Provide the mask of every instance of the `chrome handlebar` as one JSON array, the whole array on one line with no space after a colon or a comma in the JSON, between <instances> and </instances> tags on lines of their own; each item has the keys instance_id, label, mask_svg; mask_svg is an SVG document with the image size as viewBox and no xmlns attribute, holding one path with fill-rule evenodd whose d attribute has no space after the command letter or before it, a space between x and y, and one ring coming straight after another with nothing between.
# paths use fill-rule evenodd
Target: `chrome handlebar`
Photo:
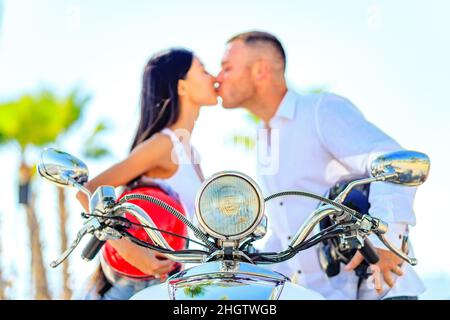
<instances>
[{"instance_id":1,"label":"chrome handlebar","mask_svg":"<svg viewBox=\"0 0 450 320\"><path fill-rule=\"evenodd\" d=\"M345 190L333 201L305 192L294 192L328 203L328 206L323 206L314 211L302 225L292 241L289 249L277 255L289 255L301 249L302 244L309 245L307 238L311 233L314 227L325 217L333 215L338 224L346 228L341 234L347 236L347 229L350 237L358 239L351 247L359 247L369 233L375 233L387 248L402 259L413 265L417 263L416 259L409 257L399 249L392 245L383 235L384 224L378 219L367 215L362 215L346 207L341 204L352 188L358 185L381 181L386 181L397 184L411 186L417 186L423 183L428 176L430 164L429 159L425 154L409 151L397 151L379 156L371 164L371 178L357 180L349 184ZM76 239L57 261L52 262L51 266L55 267L65 260L73 251L86 233L94 233L100 242L114 238L114 232L107 231L117 231L116 237L121 237L123 233L121 229L114 230L104 222L118 212L128 211L146 227L146 231L151 240L162 249L168 258L181 262L204 262L207 258L208 252L174 251L165 240L159 231L150 229L156 227L151 218L140 208L134 205L122 203L116 203L116 195L112 186L103 186L93 195L82 184L89 179L87 167L83 162L67 153L52 148L44 150L38 165L38 171L41 176L61 187L74 186L90 198L89 212L93 217L95 212L100 212L101 215L88 220L78 233ZM168 210L192 229L210 250L220 249L217 244L209 242L209 236L197 228L174 209L170 211L171 207L167 206ZM100 247L93 244L92 256L96 253ZM282 192L276 196L293 194L291 192ZM319 241L324 240L320 236L312 241ZM240 244L233 243L233 249ZM268 200L276 195L273 195L263 200ZM154 199L148 196L145 200ZM166 208L157 201L155 203ZM225 254L229 257L229 249Z\"/></svg>"},{"instance_id":2,"label":"chrome handlebar","mask_svg":"<svg viewBox=\"0 0 450 320\"><path fill-rule=\"evenodd\" d=\"M51 262L50 266L51 268L55 268L67 259L74 250L78 245L86 234L91 233L100 228L101 225L99 221L96 217L94 217L85 222L84 226L78 231L76 239L74 240L70 246L58 259Z\"/></svg>"},{"instance_id":3,"label":"chrome handlebar","mask_svg":"<svg viewBox=\"0 0 450 320\"><path fill-rule=\"evenodd\" d=\"M352 215L352 210L346 211L329 204L320 207L313 212L301 226L290 243L289 248L295 248L304 242L320 221L329 216L334 216L337 221L348 220ZM149 227L144 229L151 240L157 245L167 250L174 251L172 247L167 242L160 232L150 216L144 210L138 206L128 202L126 202L113 207L110 213L113 216L118 216L126 212L134 216L143 225ZM370 232L374 232L386 247L392 252L405 261L412 265L417 265L417 259L410 257L401 250L392 245L383 235L387 230L387 224L376 218L372 218L370 222L372 228L362 227L361 231L366 234ZM81 230L77 233L77 237L68 249L62 254L60 258L52 262L50 265L53 269L63 262L73 251L87 233L93 233L97 230L101 229L101 222L95 217L91 217L85 224ZM162 253L168 258L174 261L182 263L202 263L208 260L211 255L184 252L186 253ZM279 258L284 256L287 251L283 251L273 257Z\"/></svg>"},{"instance_id":4,"label":"chrome handlebar","mask_svg":"<svg viewBox=\"0 0 450 320\"><path fill-rule=\"evenodd\" d=\"M392 252L397 255L397 256L411 265L415 266L418 262L416 258L410 257L400 249L396 248L383 234L387 232L388 228L387 224L378 219L379 225L377 226L378 232L375 233L382 243ZM342 204L348 195L351 190L356 186L370 183L374 182L378 182L387 181L392 178L396 178L398 175L398 173L388 173L390 174L385 174L374 177L363 179L357 180L349 183L347 187L338 195L334 201L338 203Z\"/></svg>"},{"instance_id":5,"label":"chrome handlebar","mask_svg":"<svg viewBox=\"0 0 450 320\"><path fill-rule=\"evenodd\" d=\"M345 219L345 215L350 213L340 211L331 205L325 205L315 210L302 225L290 243L289 247L295 247L301 244L311 233L316 225L323 219L329 216L336 215L338 219ZM415 266L418 262L416 258L410 257L400 249L396 248L384 235L388 229L388 225L384 222L376 218L374 218L372 222L374 223L374 229L372 232L376 234L377 236L386 247L397 256L411 265Z\"/></svg>"},{"instance_id":6,"label":"chrome handlebar","mask_svg":"<svg viewBox=\"0 0 450 320\"><path fill-rule=\"evenodd\" d=\"M150 216L140 207L131 203L124 203L114 207L109 214L112 216L118 216L123 213L126 212L133 216L143 225L150 228L143 228L151 240L157 245L167 250L174 251L159 231L155 230L156 226ZM83 227L78 231L77 236L68 249L62 253L60 257L50 263L50 268L55 268L65 261L79 244L84 236L89 233L93 234L102 229L102 225L97 217L93 217L86 221ZM201 263L207 260L207 255L188 253L172 253L174 254L162 253L171 260L182 263Z\"/></svg>"},{"instance_id":7,"label":"chrome handlebar","mask_svg":"<svg viewBox=\"0 0 450 320\"><path fill-rule=\"evenodd\" d=\"M151 218L143 209L136 205L131 203L124 203L114 208L114 213L121 213L126 212L136 217L141 224L151 228L144 228L144 229L151 240L157 245L165 249L169 250L174 251L172 247L170 246L162 235L158 230L155 230L157 227ZM184 253L174 253L172 254L165 254L166 257L174 261L184 263L200 263L205 261L208 256L200 254Z\"/></svg>"},{"instance_id":8,"label":"chrome handlebar","mask_svg":"<svg viewBox=\"0 0 450 320\"><path fill-rule=\"evenodd\" d=\"M318 223L325 218L336 213L338 211L334 207L327 205L320 208L314 211L302 225L296 234L293 238L289 246L291 247L295 247L302 243L310 234Z\"/></svg>"}]
</instances>

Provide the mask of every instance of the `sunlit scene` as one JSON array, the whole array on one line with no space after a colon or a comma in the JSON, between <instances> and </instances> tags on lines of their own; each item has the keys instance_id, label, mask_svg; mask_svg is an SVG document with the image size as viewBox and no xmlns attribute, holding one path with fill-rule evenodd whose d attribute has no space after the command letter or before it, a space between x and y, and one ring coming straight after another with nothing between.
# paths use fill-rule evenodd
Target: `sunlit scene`
<instances>
[{"instance_id":1,"label":"sunlit scene","mask_svg":"<svg viewBox=\"0 0 450 320\"><path fill-rule=\"evenodd\" d=\"M446 227L450 225L450 213L445 202L450 196L450 89L450 2L445 0L417 1L358 0L212 1L0 0L0 175L2 179L0 209L0 300L100 300L89 287L98 273L104 281L97 293L110 299L234 300L321 299L359 299L410 298L422 300L450 300L450 253ZM357 195L370 202L365 209L350 206ZM221 180L203 183L222 170L228 172ZM80 242L66 258L63 254L75 241ZM115 281L130 280L121 292ZM281 274L289 279L283 290ZM235 179L234 172L242 173L244 178ZM265 215L260 210L266 200Z\"/></svg>"}]
</instances>

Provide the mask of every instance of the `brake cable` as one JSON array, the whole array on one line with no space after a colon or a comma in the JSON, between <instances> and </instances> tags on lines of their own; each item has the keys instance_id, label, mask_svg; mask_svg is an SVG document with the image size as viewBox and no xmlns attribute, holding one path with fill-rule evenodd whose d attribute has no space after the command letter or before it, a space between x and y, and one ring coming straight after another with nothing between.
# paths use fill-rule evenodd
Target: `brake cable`
<instances>
[{"instance_id":1,"label":"brake cable","mask_svg":"<svg viewBox=\"0 0 450 320\"><path fill-rule=\"evenodd\" d=\"M188 237L168 231L145 225L138 223L131 222L130 220L124 217L120 217L100 215L93 214L83 213L83 216L99 217L99 218L115 220L127 223L131 225L136 226L153 230L173 236L184 239L188 241L192 242L209 249L205 244ZM102 212L98 209L94 210L100 212Z\"/></svg>"},{"instance_id":2,"label":"brake cable","mask_svg":"<svg viewBox=\"0 0 450 320\"><path fill-rule=\"evenodd\" d=\"M328 239L333 238L340 234L345 233L342 231L337 232L335 231L331 231L317 239L310 241L305 242L299 246L295 248L291 248L286 251L283 256L279 257L270 258L269 255L271 254L275 255L279 254L278 252L268 253L263 253L249 254L249 257L255 262L261 261L260 258L263 261L267 261L273 263L277 263L285 261L290 259L294 256L300 251L306 250L320 242Z\"/></svg>"},{"instance_id":3,"label":"brake cable","mask_svg":"<svg viewBox=\"0 0 450 320\"><path fill-rule=\"evenodd\" d=\"M280 257L274 258L270 258L269 255L277 255L280 254L276 252L272 253L258 253L250 255L253 261L257 260L258 258L275 263L285 261L291 258L300 251L306 250L307 249L326 239L333 238L337 235L345 233L344 230L335 230L341 226L335 225L327 228L328 230L324 229L321 234L317 234L313 237L305 242L301 243L301 244L294 248L290 247L290 248L286 250L284 255Z\"/></svg>"},{"instance_id":4,"label":"brake cable","mask_svg":"<svg viewBox=\"0 0 450 320\"><path fill-rule=\"evenodd\" d=\"M122 235L128 238L134 243L141 246L160 252L166 254L196 254L209 255L210 253L206 251L198 250L172 250L164 248L160 246L153 245L136 237L128 232L128 231L123 230L125 231L120 231Z\"/></svg>"},{"instance_id":5,"label":"brake cable","mask_svg":"<svg viewBox=\"0 0 450 320\"><path fill-rule=\"evenodd\" d=\"M116 203L120 205L130 200L142 200L150 202L164 209L173 215L181 221L193 231L195 235L205 243L208 248L214 251L218 249L213 243L209 241L208 236L204 234L201 230L194 226L183 214L173 207L161 200L155 197L150 196L143 194L138 194L134 193L126 195L120 199L120 200Z\"/></svg>"},{"instance_id":6,"label":"brake cable","mask_svg":"<svg viewBox=\"0 0 450 320\"><path fill-rule=\"evenodd\" d=\"M361 215L360 213L342 204L336 202L327 198L312 193L300 191L283 191L285 192L281 192L273 194L265 198L264 201L267 202L275 198L279 197L292 195L297 196L301 196L315 199L324 202L342 210L355 216L360 217Z\"/></svg>"}]
</instances>

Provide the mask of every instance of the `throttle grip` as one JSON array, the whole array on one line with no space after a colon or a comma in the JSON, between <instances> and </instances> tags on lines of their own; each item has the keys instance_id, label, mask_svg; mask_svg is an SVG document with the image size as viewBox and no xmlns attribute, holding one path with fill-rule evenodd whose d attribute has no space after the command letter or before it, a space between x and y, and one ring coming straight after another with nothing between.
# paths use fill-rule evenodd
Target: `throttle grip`
<instances>
[{"instance_id":1,"label":"throttle grip","mask_svg":"<svg viewBox=\"0 0 450 320\"><path fill-rule=\"evenodd\" d=\"M379 262L379 256L376 250L373 245L367 237L364 241L364 245L359 251L362 255L367 263L371 264L375 264Z\"/></svg>"},{"instance_id":2,"label":"throttle grip","mask_svg":"<svg viewBox=\"0 0 450 320\"><path fill-rule=\"evenodd\" d=\"M97 254L103 246L104 245L106 241L100 240L94 235L93 235L84 249L81 255L83 259L87 261L91 261Z\"/></svg>"}]
</instances>

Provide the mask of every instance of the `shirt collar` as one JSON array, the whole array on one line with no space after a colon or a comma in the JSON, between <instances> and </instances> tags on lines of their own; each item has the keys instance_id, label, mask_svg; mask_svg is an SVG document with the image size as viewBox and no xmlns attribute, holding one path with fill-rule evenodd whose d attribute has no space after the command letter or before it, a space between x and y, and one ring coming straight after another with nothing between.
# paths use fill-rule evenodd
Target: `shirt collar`
<instances>
[{"instance_id":1,"label":"shirt collar","mask_svg":"<svg viewBox=\"0 0 450 320\"><path fill-rule=\"evenodd\" d=\"M296 95L293 91L289 90L288 90L282 100L278 108L276 113L272 119L272 120L278 118L284 118L290 120L294 119L296 106Z\"/></svg>"}]
</instances>

